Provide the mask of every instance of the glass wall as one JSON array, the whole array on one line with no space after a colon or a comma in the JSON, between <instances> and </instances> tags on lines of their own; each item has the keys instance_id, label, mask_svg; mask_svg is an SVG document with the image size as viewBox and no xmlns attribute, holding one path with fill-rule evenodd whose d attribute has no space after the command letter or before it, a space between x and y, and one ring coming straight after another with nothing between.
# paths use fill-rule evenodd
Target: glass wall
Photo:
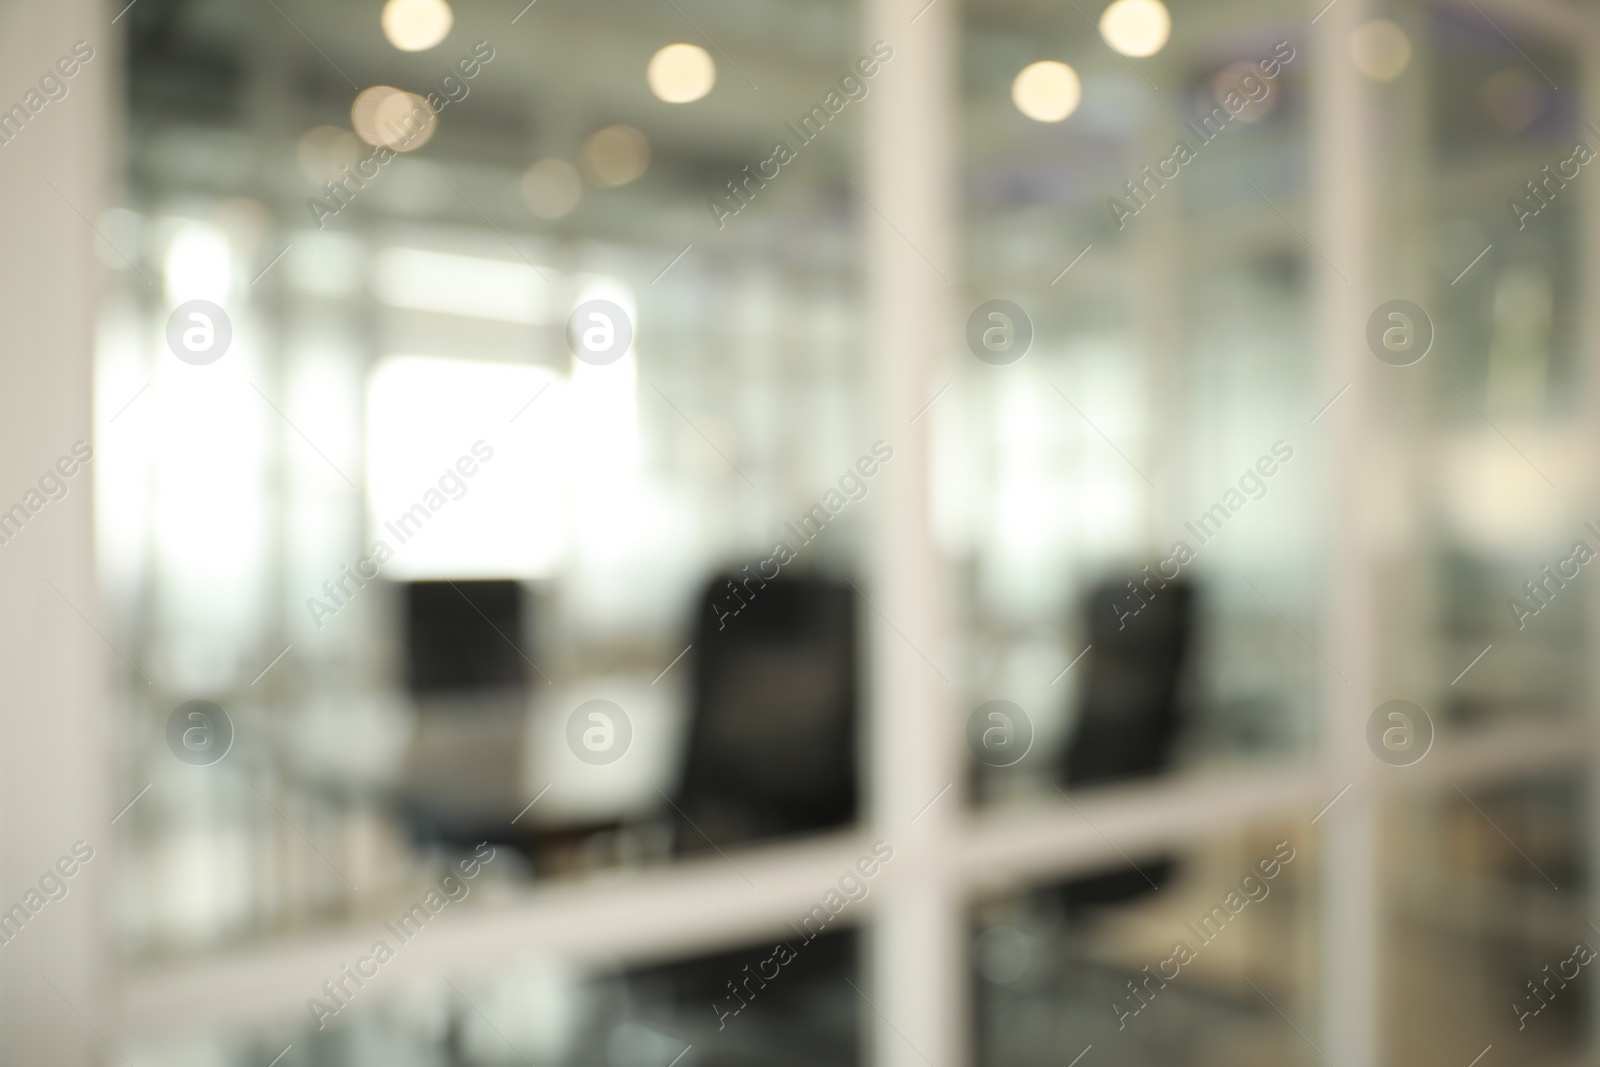
<instances>
[{"instance_id":1,"label":"glass wall","mask_svg":"<svg viewBox=\"0 0 1600 1067\"><path fill-rule=\"evenodd\" d=\"M1448 1063L1479 1055L1490 1043L1536 1062L1563 1062L1580 1058L1593 1024L1592 996L1579 975L1593 955L1596 934L1586 918L1590 873L1582 850L1584 785L1576 776L1552 775L1402 795L1386 812L1386 987L1394 992L1386 1013L1386 1049L1395 1062Z\"/></svg>"},{"instance_id":2,"label":"glass wall","mask_svg":"<svg viewBox=\"0 0 1600 1067\"><path fill-rule=\"evenodd\" d=\"M939 534L960 574L971 708L1002 698L1023 711L1037 734L1036 750L1021 764L979 756L989 790L1033 794L1064 775L1061 751L1100 699L1096 660L1076 661L1089 648L1178 657L1182 708L1173 721L1150 725L1144 770L1291 757L1311 751L1323 661L1316 646L1321 595L1312 563L1322 551L1325 440L1312 420L1325 399L1316 393L1307 222L1310 192L1305 25L1250 4L1212 4L1173 11L1169 45L1154 38L1120 55L1082 11L1045 5L969 4L963 13L962 215L968 320L989 329L1002 299L1026 317L1009 352L988 352L979 329L977 353L960 352L951 389L929 412L939 449Z\"/></svg>"},{"instance_id":3,"label":"glass wall","mask_svg":"<svg viewBox=\"0 0 1600 1067\"><path fill-rule=\"evenodd\" d=\"M1134 864L1152 880L1111 887L1130 871L1127 864L1040 892L980 902L975 909L974 965L980 1038L978 1063L1053 1063L1093 1048L1111 1063L1314 1063L1318 1054L1295 1032L1313 1010L1315 983L1316 856L1307 849L1303 829L1286 823L1247 829L1164 856L1142 857Z\"/></svg>"},{"instance_id":4,"label":"glass wall","mask_svg":"<svg viewBox=\"0 0 1600 1067\"><path fill-rule=\"evenodd\" d=\"M1569 586L1596 537L1582 525L1591 517L1583 349L1582 212L1575 175L1594 140L1581 108L1581 56L1541 38L1452 7L1417 5L1390 11L1396 31L1416 45L1406 69L1375 88L1384 104L1380 135L1391 150L1380 155L1378 214L1388 251L1377 271L1383 306L1403 299L1422 309L1411 350L1393 355L1373 381L1383 463L1372 475L1392 505L1381 513L1383 619L1396 640L1385 643L1384 682L1440 719L1440 730L1463 730L1484 722L1566 718L1579 713L1586 693L1587 605Z\"/></svg>"},{"instance_id":5,"label":"glass wall","mask_svg":"<svg viewBox=\"0 0 1600 1067\"><path fill-rule=\"evenodd\" d=\"M384 39L377 14L295 3L246 12L217 4L155 5L129 12L127 175L107 233L120 250L102 332L98 396L111 422L101 478L100 547L119 647L129 650L119 697L120 785L151 792L119 822L128 854L119 930L130 955L158 956L371 913L439 879L447 863L484 837L511 845L484 874L480 899L534 879L659 860L704 842L672 819L689 739L699 632L728 628L776 572L838 584L858 573L861 504L893 449L867 435L862 409L860 242L850 183L862 104L890 61L863 55L850 5L743 9L701 48L696 23L732 14L618 7L550 12L460 9L441 43L412 55ZM192 699L223 708L232 748L173 760L171 718ZM574 760L565 736L575 708L608 700L618 760ZM422 662L428 619L457 631L450 664ZM183 716L180 741L227 729Z\"/></svg>"},{"instance_id":6,"label":"glass wall","mask_svg":"<svg viewBox=\"0 0 1600 1067\"><path fill-rule=\"evenodd\" d=\"M93 376L97 578L111 686L110 743L91 769L112 797L107 946L81 986L110 990L83 1015L131 1064L774 1064L1475 1064L1482 1054L1565 1064L1589 1047L1593 1015L1580 980L1541 984L1589 939L1592 741L1588 736L1594 389L1585 288L1598 234L1586 172L1600 139L1585 99L1600 27L1567 0L1320 0L1306 10L1248 0L758 2L388 0L379 6L143 0L115 14L125 45L112 111L120 152L109 208L93 219L104 275ZM906 382L928 383L904 419L889 421Z\"/></svg>"}]
</instances>

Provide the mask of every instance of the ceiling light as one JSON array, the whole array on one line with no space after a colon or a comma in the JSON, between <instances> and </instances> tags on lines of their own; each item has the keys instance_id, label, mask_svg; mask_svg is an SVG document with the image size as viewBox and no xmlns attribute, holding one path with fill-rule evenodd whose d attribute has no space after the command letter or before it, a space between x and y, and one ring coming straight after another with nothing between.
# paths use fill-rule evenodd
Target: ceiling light
<instances>
[{"instance_id":1,"label":"ceiling light","mask_svg":"<svg viewBox=\"0 0 1600 1067\"><path fill-rule=\"evenodd\" d=\"M671 103L688 103L704 97L714 85L716 76L715 62L704 49L692 44L680 43L668 45L656 52L647 65L647 82L653 94L661 100Z\"/></svg>"},{"instance_id":2,"label":"ceiling light","mask_svg":"<svg viewBox=\"0 0 1600 1067\"><path fill-rule=\"evenodd\" d=\"M401 94L401 90L385 85L371 86L359 93L351 107L351 124L356 134L369 145L378 145L386 143L378 125L377 116L379 106L393 95Z\"/></svg>"},{"instance_id":3,"label":"ceiling light","mask_svg":"<svg viewBox=\"0 0 1600 1067\"><path fill-rule=\"evenodd\" d=\"M1099 24L1101 34L1113 49L1124 55L1134 57L1148 57L1160 51L1170 38L1171 20L1168 10L1160 0L1117 0L1102 13Z\"/></svg>"},{"instance_id":4,"label":"ceiling light","mask_svg":"<svg viewBox=\"0 0 1600 1067\"><path fill-rule=\"evenodd\" d=\"M450 31L453 23L453 14L447 0L389 0L383 8L380 21L384 35L393 46L400 50L409 52L426 50L440 43Z\"/></svg>"},{"instance_id":5,"label":"ceiling light","mask_svg":"<svg viewBox=\"0 0 1600 1067\"><path fill-rule=\"evenodd\" d=\"M641 177L648 167L650 158L649 144L643 133L629 126L615 125L598 131L590 136L582 146L581 160L591 180L600 187L612 187L624 185Z\"/></svg>"},{"instance_id":6,"label":"ceiling light","mask_svg":"<svg viewBox=\"0 0 1600 1067\"><path fill-rule=\"evenodd\" d=\"M422 147L431 138L437 127L437 114L422 95L406 92L396 92L384 98L376 109L375 120L381 143L399 152L408 152Z\"/></svg>"},{"instance_id":7,"label":"ceiling light","mask_svg":"<svg viewBox=\"0 0 1600 1067\"><path fill-rule=\"evenodd\" d=\"M1012 85L1012 101L1025 116L1040 122L1059 122L1074 113L1081 99L1081 82L1075 70L1066 64L1054 61L1041 61L1028 65L1017 76Z\"/></svg>"},{"instance_id":8,"label":"ceiling light","mask_svg":"<svg viewBox=\"0 0 1600 1067\"><path fill-rule=\"evenodd\" d=\"M358 95L351 108L352 126L359 137L369 145L382 145L401 152L411 151L421 147L432 137L437 125L437 115L424 97L388 86L369 87Z\"/></svg>"},{"instance_id":9,"label":"ceiling light","mask_svg":"<svg viewBox=\"0 0 1600 1067\"><path fill-rule=\"evenodd\" d=\"M531 211L538 217L549 220L558 219L570 213L579 201L582 191L581 179L575 166L567 161L559 158L547 158L534 163L524 172L520 184L522 194Z\"/></svg>"}]
</instances>

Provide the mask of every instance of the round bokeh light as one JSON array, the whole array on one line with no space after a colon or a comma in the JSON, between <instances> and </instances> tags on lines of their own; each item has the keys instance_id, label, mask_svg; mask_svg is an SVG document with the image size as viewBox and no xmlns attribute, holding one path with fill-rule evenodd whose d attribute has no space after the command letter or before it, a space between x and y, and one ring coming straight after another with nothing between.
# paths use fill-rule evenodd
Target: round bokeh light
<instances>
[{"instance_id":1,"label":"round bokeh light","mask_svg":"<svg viewBox=\"0 0 1600 1067\"><path fill-rule=\"evenodd\" d=\"M701 46L685 43L676 43L664 47L655 53L647 67L647 82L652 93L662 101L670 103L686 103L698 100L708 94L715 84L716 68L712 58Z\"/></svg>"},{"instance_id":2,"label":"round bokeh light","mask_svg":"<svg viewBox=\"0 0 1600 1067\"><path fill-rule=\"evenodd\" d=\"M1040 61L1025 67L1015 78L1012 88L1012 98L1015 105L1025 116L1040 122L1059 122L1071 115L1078 107L1082 94L1081 82L1075 70L1067 64L1055 61Z\"/></svg>"},{"instance_id":3,"label":"round bokeh light","mask_svg":"<svg viewBox=\"0 0 1600 1067\"><path fill-rule=\"evenodd\" d=\"M1164 47L1170 37L1171 17L1165 5L1158 0L1117 0L1102 13L1098 26L1103 37L1112 48L1123 55L1138 58L1154 55Z\"/></svg>"},{"instance_id":4,"label":"round bokeh light","mask_svg":"<svg viewBox=\"0 0 1600 1067\"><path fill-rule=\"evenodd\" d=\"M453 24L453 11L446 0L388 0L381 13L380 22L385 37L397 49L409 52L427 50L439 44L449 32Z\"/></svg>"}]
</instances>

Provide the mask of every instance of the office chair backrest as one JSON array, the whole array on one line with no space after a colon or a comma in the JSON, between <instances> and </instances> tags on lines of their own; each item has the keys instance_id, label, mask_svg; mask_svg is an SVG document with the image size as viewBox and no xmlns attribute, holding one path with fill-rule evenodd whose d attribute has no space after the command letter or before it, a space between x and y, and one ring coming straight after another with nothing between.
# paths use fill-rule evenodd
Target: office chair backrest
<instances>
[{"instance_id":1,"label":"office chair backrest","mask_svg":"<svg viewBox=\"0 0 1600 1067\"><path fill-rule=\"evenodd\" d=\"M524 688L527 684L527 666L523 656L522 586L515 580L410 581L402 586L403 597L406 682L412 695L471 692L489 689Z\"/></svg>"},{"instance_id":2,"label":"office chair backrest","mask_svg":"<svg viewBox=\"0 0 1600 1067\"><path fill-rule=\"evenodd\" d=\"M1195 600L1194 587L1182 580L1137 585L1142 597L1129 589L1127 578L1113 578L1093 588L1086 602L1088 643L1093 647L1085 661L1077 723L1059 764L1060 776L1067 788L1096 783L1109 783L1157 775L1172 765L1189 703L1183 684L1193 639ZM1166 883L1176 864L1168 857L1140 861L1137 870L1120 869L1076 880L1062 889L1068 913L1130 901Z\"/></svg>"},{"instance_id":3,"label":"office chair backrest","mask_svg":"<svg viewBox=\"0 0 1600 1067\"><path fill-rule=\"evenodd\" d=\"M1180 689L1192 639L1195 596L1191 585L1181 580L1168 581L1165 588L1152 587L1137 615L1128 611L1141 603L1123 579L1109 579L1094 588L1086 602L1088 643L1094 647L1085 660L1077 724L1062 761L1062 776L1068 786L1115 781L1157 774L1171 765L1183 723L1185 695Z\"/></svg>"},{"instance_id":4,"label":"office chair backrest","mask_svg":"<svg viewBox=\"0 0 1600 1067\"><path fill-rule=\"evenodd\" d=\"M848 824L856 814L857 657L854 594L847 583L811 576L779 576L763 582L748 572L715 576L700 599L695 622L692 715L684 777L675 801L687 817L718 845ZM676 845L681 852L709 848L700 832L680 824Z\"/></svg>"},{"instance_id":5,"label":"office chair backrest","mask_svg":"<svg viewBox=\"0 0 1600 1067\"><path fill-rule=\"evenodd\" d=\"M524 656L523 587L516 580L409 581L400 590L403 615L404 677L415 718L396 799L415 839L468 850L482 840L507 841L517 832L508 822L521 804L521 760L528 720L528 667Z\"/></svg>"}]
</instances>

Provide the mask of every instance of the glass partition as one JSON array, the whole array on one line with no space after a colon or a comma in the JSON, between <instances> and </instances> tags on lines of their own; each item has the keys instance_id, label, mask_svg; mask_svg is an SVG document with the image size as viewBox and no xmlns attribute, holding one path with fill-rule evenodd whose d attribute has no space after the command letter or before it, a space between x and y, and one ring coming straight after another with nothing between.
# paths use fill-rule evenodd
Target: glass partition
<instances>
[{"instance_id":1,"label":"glass partition","mask_svg":"<svg viewBox=\"0 0 1600 1067\"><path fill-rule=\"evenodd\" d=\"M127 46L115 118L122 150L109 211L89 211L107 276L93 373L97 576L74 571L53 596L80 589L113 671L108 744L62 780L110 782L104 892L114 934L56 992L129 1062L215 1064L855 1064L1478 1064L1484 1055L1575 1061L1592 1027L1587 995L1541 977L1576 960L1589 908L1589 566L1600 545L1592 504L1588 170L1600 133L1583 105L1600 27L1563 0L1323 0L1292 10L1260 0L903 2L388 0L379 6L141 0L114 17ZM0 976L7 1051L59 1027L6 977L75 947L61 925ZM35 683L0 678L1 706Z\"/></svg>"},{"instance_id":2,"label":"glass partition","mask_svg":"<svg viewBox=\"0 0 1600 1067\"><path fill-rule=\"evenodd\" d=\"M861 108L893 57L863 50L850 4L748 7L461 10L441 42L419 53L392 46L373 11L290 3L249 11L186 4L163 21L131 11L127 171L107 234L124 250L104 318L98 392L110 422L102 452L100 536L115 642L129 653L119 678L119 792L147 794L119 820L128 858L118 912L129 952L157 956L357 915L432 883L483 839L505 845L482 879L490 896L535 879L666 859L679 852L722 845L848 824L854 801L739 826L681 787L685 760L718 768L727 739L696 708L749 704L740 681L782 596L837 603L856 567L863 500L894 454L863 421L859 215L850 185ZM849 740L854 700L849 638L818 648ZM854 792L853 743L825 756L829 773ZM743 626L751 641L711 665L707 649Z\"/></svg>"},{"instance_id":3,"label":"glass partition","mask_svg":"<svg viewBox=\"0 0 1600 1067\"><path fill-rule=\"evenodd\" d=\"M1315 386L1309 224L1307 65L1304 25L1242 2L1173 9L1170 28L1131 26L1121 55L1082 10L979 2L963 13L962 191L967 349L951 353L951 385L928 409L938 451L936 523L960 577L964 709L1003 699L1035 742L1025 758L975 750L982 794L1036 793L1084 775L1063 752L1088 719L1109 713L1119 675L1171 675L1145 702L1152 717L1127 769L1094 781L1198 765L1285 758L1310 752L1322 673L1338 669L1320 655L1318 570L1327 456L1314 418L1327 400ZM983 735L1005 749L1003 730Z\"/></svg>"},{"instance_id":4,"label":"glass partition","mask_svg":"<svg viewBox=\"0 0 1600 1067\"><path fill-rule=\"evenodd\" d=\"M1588 528L1592 464L1584 444L1586 406L1582 363L1582 248L1576 160L1597 143L1580 110L1580 58L1501 20L1451 6L1407 5L1386 12L1390 35L1406 45L1400 70L1372 86L1382 105L1380 134L1394 151L1377 156L1380 184L1392 192L1375 204L1388 253L1377 266L1381 303L1372 310L1382 361L1372 382L1381 463L1370 474L1390 502L1376 525L1385 560L1376 587L1389 640L1381 642L1380 675L1393 693L1425 708L1446 734L1484 723L1560 719L1579 713L1586 689L1588 607L1570 587L1600 541ZM1374 37L1372 64L1384 62L1386 46Z\"/></svg>"},{"instance_id":5,"label":"glass partition","mask_svg":"<svg viewBox=\"0 0 1600 1067\"><path fill-rule=\"evenodd\" d=\"M1546 776L1407 794L1387 807L1385 843L1385 982L1394 993L1386 1014L1386 1049L1395 1062L1448 1063L1477 1056L1492 1043L1498 1052L1530 1061L1557 1062L1580 1058L1593 1022L1592 997L1580 974L1593 959L1597 936L1586 917L1590 874L1582 854L1584 785L1575 775Z\"/></svg>"},{"instance_id":6,"label":"glass partition","mask_svg":"<svg viewBox=\"0 0 1600 1067\"><path fill-rule=\"evenodd\" d=\"M1315 1063L1319 1054L1304 1039L1305 1021L1314 1008L1316 950L1315 915L1318 856L1308 846L1302 823L1252 827L1164 855L1141 856L1049 888L979 901L974 909L973 961L981 1063L1055 1063L1085 1053L1119 1064Z\"/></svg>"},{"instance_id":7,"label":"glass partition","mask_svg":"<svg viewBox=\"0 0 1600 1067\"><path fill-rule=\"evenodd\" d=\"M346 995L324 993L321 1028L305 1017L295 1022L146 1039L129 1048L130 1062L204 1064L208 1067L243 1067L270 1062L286 1067L331 1063L359 1067L393 1064L611 1064L620 1067L653 1067L714 1054L730 1062L778 1065L860 1063L860 1015L869 1009L857 991L863 982L856 970L857 936L843 930L806 942L801 934L716 955L677 959L639 970L577 966L537 954L471 979L402 980L378 971L372 992L339 974Z\"/></svg>"}]
</instances>

